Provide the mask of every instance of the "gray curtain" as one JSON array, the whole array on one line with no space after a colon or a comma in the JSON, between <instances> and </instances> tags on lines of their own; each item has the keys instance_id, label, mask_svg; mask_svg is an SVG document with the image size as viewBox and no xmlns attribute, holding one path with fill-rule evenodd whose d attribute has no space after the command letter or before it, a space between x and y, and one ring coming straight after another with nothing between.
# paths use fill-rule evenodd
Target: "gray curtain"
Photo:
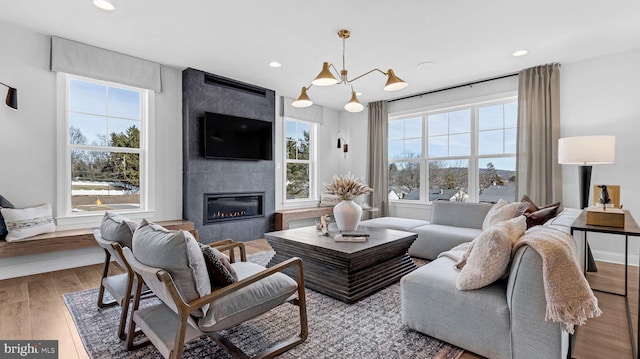
<instances>
[{"instance_id":1,"label":"gray curtain","mask_svg":"<svg viewBox=\"0 0 640 359\"><path fill-rule=\"evenodd\" d=\"M369 206L379 209L377 213L373 213L373 215L382 217L388 215L388 134L388 122L387 101L376 101L368 104L368 181L368 185L375 191L369 197Z\"/></svg>"},{"instance_id":2,"label":"gray curtain","mask_svg":"<svg viewBox=\"0 0 640 359\"><path fill-rule=\"evenodd\" d=\"M536 204L543 205L562 200L562 184L561 167L558 163L558 141L560 133L560 64L549 64L522 70L519 74L518 107L517 152L517 191L518 199L527 194Z\"/></svg>"}]
</instances>

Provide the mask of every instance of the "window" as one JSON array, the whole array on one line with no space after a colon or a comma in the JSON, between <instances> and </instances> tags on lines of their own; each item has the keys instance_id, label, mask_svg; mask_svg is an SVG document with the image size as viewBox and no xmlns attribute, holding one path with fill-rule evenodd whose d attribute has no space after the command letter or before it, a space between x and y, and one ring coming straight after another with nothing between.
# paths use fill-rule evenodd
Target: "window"
<instances>
[{"instance_id":1,"label":"window","mask_svg":"<svg viewBox=\"0 0 640 359\"><path fill-rule=\"evenodd\" d=\"M389 122L389 199L396 200L432 201L437 200L494 202L501 198L515 201L515 168L517 105L515 97L486 103L471 104L450 109L429 111L416 115L391 118Z\"/></svg>"},{"instance_id":2,"label":"window","mask_svg":"<svg viewBox=\"0 0 640 359\"><path fill-rule=\"evenodd\" d=\"M315 124L289 118L285 118L285 146L284 150L285 176L285 195L287 201L306 200L310 200L315 199L315 145L314 140L315 128Z\"/></svg>"},{"instance_id":3,"label":"window","mask_svg":"<svg viewBox=\"0 0 640 359\"><path fill-rule=\"evenodd\" d=\"M107 210L138 211L145 209L144 195L146 188L144 172L147 159L146 141L148 90L63 74L66 93L62 121L65 132L63 150L59 193L62 210L59 215L65 216L103 212Z\"/></svg>"}]
</instances>

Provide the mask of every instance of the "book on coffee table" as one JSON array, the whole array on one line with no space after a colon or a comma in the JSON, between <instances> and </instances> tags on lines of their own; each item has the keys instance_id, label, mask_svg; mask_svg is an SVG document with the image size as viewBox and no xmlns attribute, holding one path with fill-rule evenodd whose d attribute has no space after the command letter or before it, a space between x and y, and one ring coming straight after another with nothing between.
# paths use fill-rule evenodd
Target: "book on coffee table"
<instances>
[{"instance_id":1,"label":"book on coffee table","mask_svg":"<svg viewBox=\"0 0 640 359\"><path fill-rule=\"evenodd\" d=\"M367 241L367 236L357 236L349 235L345 236L344 234L337 234L333 236L334 241L337 242L353 242L362 243Z\"/></svg>"}]
</instances>

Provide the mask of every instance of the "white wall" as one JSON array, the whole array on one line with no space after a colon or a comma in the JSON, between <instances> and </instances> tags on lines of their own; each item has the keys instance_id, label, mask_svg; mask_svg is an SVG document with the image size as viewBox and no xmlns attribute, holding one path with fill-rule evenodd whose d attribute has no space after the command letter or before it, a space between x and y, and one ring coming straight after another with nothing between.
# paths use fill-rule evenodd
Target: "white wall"
<instances>
[{"instance_id":1,"label":"white wall","mask_svg":"<svg viewBox=\"0 0 640 359\"><path fill-rule=\"evenodd\" d=\"M604 134L616 136L616 157L615 164L593 166L591 184L617 184L621 186L621 202L634 216L636 221L640 220L640 169L636 157L640 148L639 134L640 130L640 72L637 67L640 62L640 49L573 63L563 64L561 70L561 137ZM589 234L589 240L596 259L623 262L624 236L600 236ZM565 207L579 207L578 178L578 166L563 165L563 203ZM638 239L632 237L629 250L637 264Z\"/></svg>"},{"instance_id":2,"label":"white wall","mask_svg":"<svg viewBox=\"0 0 640 359\"><path fill-rule=\"evenodd\" d=\"M49 70L50 35L36 33L7 23L0 22L0 48L2 52L0 59L0 81L18 89L18 111L14 112L2 102L0 106L0 162L2 166L0 178L0 192L18 208L32 206L48 202L56 209L56 128L56 74ZM163 92L156 95L155 120L156 141L155 145L156 169L154 174L156 186L153 195L155 199L155 215L152 220L182 219L182 105L181 72L175 69L162 66ZM31 270L48 271L41 265L43 256L23 256L19 262L0 260L0 277L10 270L5 266L12 266L11 272L15 272L18 265ZM71 251L45 257L48 262L58 260L68 267L73 267L77 263L86 264L87 251ZM0 87L0 97L4 100L6 88ZM57 270L62 267L53 265ZM95 252L100 253L96 247Z\"/></svg>"}]
</instances>

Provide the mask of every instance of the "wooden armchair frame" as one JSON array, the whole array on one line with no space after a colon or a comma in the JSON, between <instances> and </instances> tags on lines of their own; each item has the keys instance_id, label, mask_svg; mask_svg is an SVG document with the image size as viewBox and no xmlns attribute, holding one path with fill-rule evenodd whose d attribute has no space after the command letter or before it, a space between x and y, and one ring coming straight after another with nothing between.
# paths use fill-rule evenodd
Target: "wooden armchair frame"
<instances>
[{"instance_id":1,"label":"wooden armchair frame","mask_svg":"<svg viewBox=\"0 0 640 359\"><path fill-rule=\"evenodd\" d=\"M187 303L183 299L169 273L161 269L156 274L157 278L164 286L170 295L177 309L179 322L175 332L175 338L173 347L168 358L173 359L181 358L185 341L185 337L191 312L208 304L218 299L248 286L275 273L280 272L290 267L296 267L297 297L288 302L299 307L300 327L300 333L272 346L257 354L252 358L271 358L281 354L305 341L308 336L308 329L304 281L303 264L301 258L292 258L237 282L214 291L210 294ZM213 339L224 349L236 358L249 358L246 354L217 332L201 332L202 335L208 335ZM136 273L138 279L133 304L133 316L129 324L129 334L136 327L135 318L135 313L138 309L141 295L142 281L141 275ZM231 250L231 258L234 258L233 249L239 247L241 260L246 261L246 251L243 243L238 242L216 246L219 251ZM128 345L133 345L133 335L127 337Z\"/></svg>"}]
</instances>

